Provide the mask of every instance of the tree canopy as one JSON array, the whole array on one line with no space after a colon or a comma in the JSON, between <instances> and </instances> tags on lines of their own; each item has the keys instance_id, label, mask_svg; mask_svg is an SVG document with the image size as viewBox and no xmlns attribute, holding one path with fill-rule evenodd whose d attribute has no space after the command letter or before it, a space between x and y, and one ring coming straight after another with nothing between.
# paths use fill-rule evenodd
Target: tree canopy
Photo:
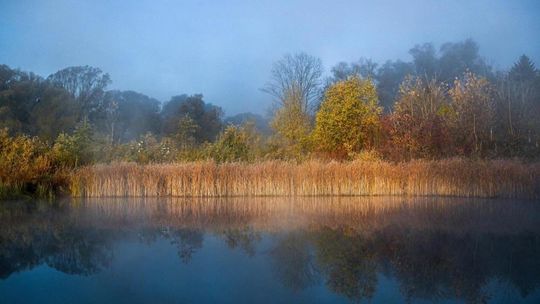
<instances>
[{"instance_id":1,"label":"tree canopy","mask_svg":"<svg viewBox=\"0 0 540 304\"><path fill-rule=\"evenodd\" d=\"M374 147L374 142L376 139L379 126L379 117L382 111L381 107L378 104L378 99L375 87L373 83L370 79L361 79L357 76L353 76L346 80L338 82L328 89L316 117L316 123L314 133L314 140L317 147L320 151L325 152L342 157L365 149Z\"/></svg>"}]
</instances>

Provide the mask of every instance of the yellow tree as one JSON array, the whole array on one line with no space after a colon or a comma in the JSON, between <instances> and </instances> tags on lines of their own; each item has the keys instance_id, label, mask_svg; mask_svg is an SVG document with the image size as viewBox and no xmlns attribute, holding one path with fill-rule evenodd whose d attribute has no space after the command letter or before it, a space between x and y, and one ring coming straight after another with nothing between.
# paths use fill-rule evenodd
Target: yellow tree
<instances>
[{"instance_id":1,"label":"yellow tree","mask_svg":"<svg viewBox=\"0 0 540 304\"><path fill-rule=\"evenodd\" d=\"M312 129L312 114L320 97L320 93L322 70L322 63L319 59L303 53L292 55L287 55L274 64L271 73L271 79L262 90L273 96L277 107L276 108L271 126L276 132L275 137L276 143L280 150L288 157L292 156L298 158L303 156L307 150L307 144L309 135Z\"/></svg>"},{"instance_id":2,"label":"yellow tree","mask_svg":"<svg viewBox=\"0 0 540 304\"><path fill-rule=\"evenodd\" d=\"M361 79L357 76L353 76L344 81L338 82L330 87L326 92L324 100L316 116L316 124L313 136L315 146L322 152L328 153L334 156L341 157L349 156L364 149L373 148L380 126L380 117L382 110L378 103L378 98L375 86L370 79Z\"/></svg>"},{"instance_id":3,"label":"yellow tree","mask_svg":"<svg viewBox=\"0 0 540 304\"><path fill-rule=\"evenodd\" d=\"M273 120L271 122L271 127L277 132L276 137L285 147L285 153L290 156L300 157L305 152L310 131L311 131L312 125L310 118L302 106L299 96L293 91L288 94L288 97L280 108L276 110Z\"/></svg>"}]
</instances>

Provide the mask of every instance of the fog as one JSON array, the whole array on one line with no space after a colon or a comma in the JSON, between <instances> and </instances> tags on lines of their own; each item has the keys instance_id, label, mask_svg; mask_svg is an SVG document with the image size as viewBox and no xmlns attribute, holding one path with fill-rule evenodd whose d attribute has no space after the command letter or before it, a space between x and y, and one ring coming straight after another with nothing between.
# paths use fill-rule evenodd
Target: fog
<instances>
[{"instance_id":1,"label":"fog","mask_svg":"<svg viewBox=\"0 0 540 304\"><path fill-rule=\"evenodd\" d=\"M322 59L326 73L339 61L352 62L364 56L382 64L387 60L410 60L409 50L416 44L431 42L437 47L446 42L456 42L471 38L477 42L482 56L497 69L508 69L521 54L526 54L536 63L540 63L540 1L353 1L205 1L73 1L61 0L39 1L18 1L0 0L0 63L46 76L67 66L88 65L98 67L111 75L112 83L109 89L134 90L166 102L172 95L203 93L206 101L222 107L227 115L249 111L263 114L271 103L271 97L260 90L268 79L272 64L286 53L304 52Z\"/></svg>"}]
</instances>

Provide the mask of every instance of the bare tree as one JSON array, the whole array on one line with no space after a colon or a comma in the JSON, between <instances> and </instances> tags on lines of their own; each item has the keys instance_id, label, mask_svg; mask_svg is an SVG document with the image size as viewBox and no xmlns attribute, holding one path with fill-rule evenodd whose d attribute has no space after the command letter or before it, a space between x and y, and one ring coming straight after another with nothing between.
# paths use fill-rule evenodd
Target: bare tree
<instances>
[{"instance_id":1,"label":"bare tree","mask_svg":"<svg viewBox=\"0 0 540 304\"><path fill-rule=\"evenodd\" d=\"M305 53L299 53L294 55L288 54L274 64L271 73L271 79L262 90L274 97L281 107L291 103L298 103L304 112L309 113L316 109L316 104L320 97L322 81L322 63L320 59L309 55Z\"/></svg>"}]
</instances>

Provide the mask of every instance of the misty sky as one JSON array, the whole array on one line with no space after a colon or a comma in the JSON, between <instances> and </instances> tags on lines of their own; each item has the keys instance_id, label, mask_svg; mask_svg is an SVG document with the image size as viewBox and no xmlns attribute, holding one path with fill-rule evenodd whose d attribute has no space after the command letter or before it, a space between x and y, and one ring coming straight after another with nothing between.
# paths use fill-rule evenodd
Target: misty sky
<instances>
[{"instance_id":1,"label":"misty sky","mask_svg":"<svg viewBox=\"0 0 540 304\"><path fill-rule=\"evenodd\" d=\"M98 67L110 74L113 81L111 89L136 90L165 102L171 95L203 93L206 101L223 107L227 115L248 111L264 114L270 103L271 98L259 90L268 78L272 63L284 54L302 51L321 58L327 72L339 61L354 61L361 57L371 58L377 62L399 59L410 60L408 50L417 43L432 42L438 47L441 43L472 38L478 42L481 54L492 64L499 68L507 68L524 52L540 67L540 1L495 0L483 1L292 1L182 1L136 0L130 1L0 0L0 63L46 76L64 67L78 65L90 65Z\"/></svg>"}]
</instances>

